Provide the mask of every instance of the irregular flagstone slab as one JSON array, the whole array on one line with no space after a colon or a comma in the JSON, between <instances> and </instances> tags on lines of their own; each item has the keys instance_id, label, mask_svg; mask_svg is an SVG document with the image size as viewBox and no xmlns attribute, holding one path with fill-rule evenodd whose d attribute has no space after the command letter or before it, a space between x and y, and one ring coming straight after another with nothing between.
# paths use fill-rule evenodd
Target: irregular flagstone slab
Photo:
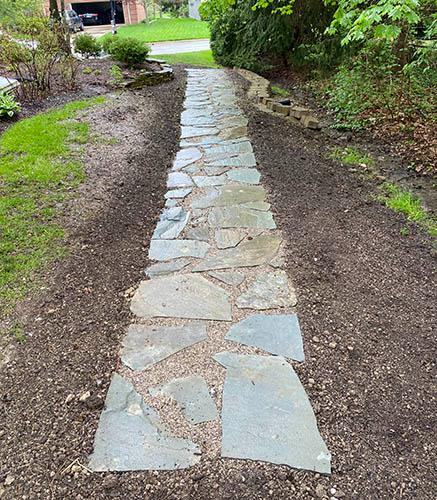
<instances>
[{"instance_id":1,"label":"irregular flagstone slab","mask_svg":"<svg viewBox=\"0 0 437 500\"><path fill-rule=\"evenodd\" d=\"M197 161L202 158L202 152L197 148L193 147L191 148L183 149L178 152L173 166L173 170L178 170L183 168Z\"/></svg>"},{"instance_id":2,"label":"irregular flagstone slab","mask_svg":"<svg viewBox=\"0 0 437 500\"><path fill-rule=\"evenodd\" d=\"M208 127L204 126L200 127L181 126L181 137L182 139L195 137L215 135L219 133L218 129L214 127Z\"/></svg>"},{"instance_id":3,"label":"irregular flagstone slab","mask_svg":"<svg viewBox=\"0 0 437 500\"><path fill-rule=\"evenodd\" d=\"M264 202L266 195L266 191L262 186L256 185L231 185L227 186L224 186L218 189L212 188L209 189L206 194L197 198L192 201L192 208L201 208L220 207L259 202Z\"/></svg>"},{"instance_id":4,"label":"irregular flagstone slab","mask_svg":"<svg viewBox=\"0 0 437 500\"><path fill-rule=\"evenodd\" d=\"M228 171L230 167L204 167L203 170L204 170L206 175L211 176L221 175L222 174Z\"/></svg>"},{"instance_id":5,"label":"irregular flagstone slab","mask_svg":"<svg viewBox=\"0 0 437 500\"><path fill-rule=\"evenodd\" d=\"M263 235L255 237L251 240L240 243L237 247L218 251L216 255L207 258L195 267L192 271L196 272L241 267L251 267L263 264L269 262L277 252L281 243L280 237L275 235Z\"/></svg>"},{"instance_id":6,"label":"irregular flagstone slab","mask_svg":"<svg viewBox=\"0 0 437 500\"><path fill-rule=\"evenodd\" d=\"M237 286L244 282L245 276L243 273L235 271L213 271L208 273L208 275L231 286Z\"/></svg>"},{"instance_id":7,"label":"irregular flagstone slab","mask_svg":"<svg viewBox=\"0 0 437 500\"><path fill-rule=\"evenodd\" d=\"M224 175L219 175L217 176L197 176L193 177L193 179L195 183L198 187L206 187L224 185L228 178Z\"/></svg>"},{"instance_id":8,"label":"irregular flagstone slab","mask_svg":"<svg viewBox=\"0 0 437 500\"><path fill-rule=\"evenodd\" d=\"M153 278L157 276L161 276L171 274L178 271L183 269L189 265L192 262L188 259L180 258L182 259L178 259L166 262L161 262L150 266L146 269L145 273L148 277Z\"/></svg>"},{"instance_id":9,"label":"irregular flagstone slab","mask_svg":"<svg viewBox=\"0 0 437 500\"><path fill-rule=\"evenodd\" d=\"M190 177L190 176L185 173L181 172L171 172L168 177L167 184L167 188L189 187L193 185L193 183Z\"/></svg>"},{"instance_id":10,"label":"irregular flagstone slab","mask_svg":"<svg viewBox=\"0 0 437 500\"><path fill-rule=\"evenodd\" d=\"M181 408L187 420L193 424L197 424L215 420L217 417L217 411L216 406L209 392L208 387L202 376L190 376L185 378L175 379L166 384L149 389L149 393L153 396L161 395L165 395L174 399Z\"/></svg>"},{"instance_id":11,"label":"irregular flagstone slab","mask_svg":"<svg viewBox=\"0 0 437 500\"><path fill-rule=\"evenodd\" d=\"M162 261L166 261L183 257L204 258L210 247L208 243L194 240L156 240L151 240L148 256L151 260Z\"/></svg>"},{"instance_id":12,"label":"irregular flagstone slab","mask_svg":"<svg viewBox=\"0 0 437 500\"><path fill-rule=\"evenodd\" d=\"M181 117L181 124L184 126L202 126L206 125L211 126L215 125L218 121L213 117L211 115L207 115L203 114L196 117L184 115L185 111Z\"/></svg>"},{"instance_id":13,"label":"irregular flagstone slab","mask_svg":"<svg viewBox=\"0 0 437 500\"><path fill-rule=\"evenodd\" d=\"M285 266L285 260L283 256L277 255L269 262L270 265L275 268L281 268Z\"/></svg>"},{"instance_id":14,"label":"irregular flagstone slab","mask_svg":"<svg viewBox=\"0 0 437 500\"><path fill-rule=\"evenodd\" d=\"M241 206L255 210L266 211L270 210L271 205L269 203L262 201L254 201L256 202L251 202L245 203Z\"/></svg>"},{"instance_id":15,"label":"irregular flagstone slab","mask_svg":"<svg viewBox=\"0 0 437 500\"><path fill-rule=\"evenodd\" d=\"M176 353L184 349L207 339L206 323L200 322L190 322L183 326L166 326L162 327L141 325L130 325L122 344L121 356L121 360L124 365L135 371L142 371Z\"/></svg>"},{"instance_id":16,"label":"irregular flagstone slab","mask_svg":"<svg viewBox=\"0 0 437 500\"><path fill-rule=\"evenodd\" d=\"M156 278L149 281L142 281L131 302L131 311L138 316L147 318L156 317L162 317L231 321L231 305L229 301L229 295L225 290L206 279L202 276L190 273Z\"/></svg>"},{"instance_id":17,"label":"irregular flagstone slab","mask_svg":"<svg viewBox=\"0 0 437 500\"><path fill-rule=\"evenodd\" d=\"M304 361L304 355L302 338L298 319L296 314L286 315L276 315L254 314L232 326L225 338L246 345L261 348L269 353L289 358L298 361Z\"/></svg>"},{"instance_id":18,"label":"irregular flagstone slab","mask_svg":"<svg viewBox=\"0 0 437 500\"><path fill-rule=\"evenodd\" d=\"M232 248L236 246L243 240L246 235L246 233L240 230L230 228L232 229L222 229L216 230L215 235L216 243L218 248L221 249Z\"/></svg>"},{"instance_id":19,"label":"irregular flagstone slab","mask_svg":"<svg viewBox=\"0 0 437 500\"><path fill-rule=\"evenodd\" d=\"M188 140L182 139L180 143L180 148L184 148L196 146L200 146L204 147L208 146L221 144L224 140L217 136L212 135L210 136L203 136L192 138Z\"/></svg>"},{"instance_id":20,"label":"irregular flagstone slab","mask_svg":"<svg viewBox=\"0 0 437 500\"><path fill-rule=\"evenodd\" d=\"M183 123L191 119L195 119L197 118L204 117L211 118L212 116L211 110L205 109L207 110L202 110L191 108L193 109L184 110L181 115L181 119Z\"/></svg>"},{"instance_id":21,"label":"irregular flagstone slab","mask_svg":"<svg viewBox=\"0 0 437 500\"><path fill-rule=\"evenodd\" d=\"M196 165L190 165L186 167L185 166L182 170L186 173L190 174L197 174L201 171L200 170Z\"/></svg>"},{"instance_id":22,"label":"irregular flagstone slab","mask_svg":"<svg viewBox=\"0 0 437 500\"><path fill-rule=\"evenodd\" d=\"M192 191L192 188L179 188L181 189L176 189L168 191L165 195L166 200L167 199L174 199L172 198L178 199L182 199L189 195Z\"/></svg>"},{"instance_id":23,"label":"irregular flagstone slab","mask_svg":"<svg viewBox=\"0 0 437 500\"><path fill-rule=\"evenodd\" d=\"M209 228L206 226L197 226L199 227L190 228L186 233L186 238L201 241L209 241Z\"/></svg>"},{"instance_id":24,"label":"irregular flagstone slab","mask_svg":"<svg viewBox=\"0 0 437 500\"><path fill-rule=\"evenodd\" d=\"M262 310L266 309L286 307L291 307L297 305L297 299L295 291L290 285L285 271L277 271L260 274L244 293L237 298L236 303L237 307L242 308L246 308Z\"/></svg>"},{"instance_id":25,"label":"irregular flagstone slab","mask_svg":"<svg viewBox=\"0 0 437 500\"><path fill-rule=\"evenodd\" d=\"M294 468L327 474L331 472L330 462L331 456L318 430L315 416L305 391L292 367L281 357L249 355L241 355L225 352L214 355L215 360L227 369L223 392L222 415L222 457L241 459L258 460L276 464L287 465Z\"/></svg>"},{"instance_id":26,"label":"irregular flagstone slab","mask_svg":"<svg viewBox=\"0 0 437 500\"><path fill-rule=\"evenodd\" d=\"M242 154L245 153L253 153L253 149L251 144L248 140L243 142L236 143L231 143L207 149L205 153L205 160L212 160L218 158L220 158L224 155L229 155L229 156Z\"/></svg>"},{"instance_id":27,"label":"irregular flagstone slab","mask_svg":"<svg viewBox=\"0 0 437 500\"><path fill-rule=\"evenodd\" d=\"M192 441L171 436L160 421L156 412L146 404L130 383L115 373L112 378L95 438L94 451L90 458L89 468L95 472L110 471L166 470L184 469L198 463L200 459L200 450Z\"/></svg>"},{"instance_id":28,"label":"irregular flagstone slab","mask_svg":"<svg viewBox=\"0 0 437 500\"><path fill-rule=\"evenodd\" d=\"M167 199L165 203L165 207L168 208L173 208L177 206L178 204L178 200L174 199Z\"/></svg>"},{"instance_id":29,"label":"irregular flagstone slab","mask_svg":"<svg viewBox=\"0 0 437 500\"><path fill-rule=\"evenodd\" d=\"M241 167L246 167L248 168L256 166L256 161L255 157L253 153L245 153L240 155L207 162L208 166L218 166Z\"/></svg>"},{"instance_id":30,"label":"irregular flagstone slab","mask_svg":"<svg viewBox=\"0 0 437 500\"><path fill-rule=\"evenodd\" d=\"M227 172L226 176L227 176L229 180L242 183L251 184L259 184L261 176L260 172L255 168L238 168Z\"/></svg>"},{"instance_id":31,"label":"irregular flagstone slab","mask_svg":"<svg viewBox=\"0 0 437 500\"><path fill-rule=\"evenodd\" d=\"M242 115L237 116L224 117L218 124L218 127L223 130L236 127L247 127L248 123L248 119Z\"/></svg>"},{"instance_id":32,"label":"irregular flagstone slab","mask_svg":"<svg viewBox=\"0 0 437 500\"><path fill-rule=\"evenodd\" d=\"M247 127L243 126L222 130L218 136L224 139L229 140L241 138L247 138L247 136L248 132Z\"/></svg>"},{"instance_id":33,"label":"irregular flagstone slab","mask_svg":"<svg viewBox=\"0 0 437 500\"><path fill-rule=\"evenodd\" d=\"M180 207L174 207L167 210L162 214L161 219L158 223L152 236L152 239L174 239L178 237L184 229L187 224L190 217L190 212L187 212ZM179 210L177 216L169 216L169 213L173 210Z\"/></svg>"},{"instance_id":34,"label":"irregular flagstone slab","mask_svg":"<svg viewBox=\"0 0 437 500\"><path fill-rule=\"evenodd\" d=\"M232 228L253 228L276 229L276 224L271 213L272 212L266 212L248 209L240 206L234 206L230 207L216 207L212 209L208 217L211 227Z\"/></svg>"}]
</instances>

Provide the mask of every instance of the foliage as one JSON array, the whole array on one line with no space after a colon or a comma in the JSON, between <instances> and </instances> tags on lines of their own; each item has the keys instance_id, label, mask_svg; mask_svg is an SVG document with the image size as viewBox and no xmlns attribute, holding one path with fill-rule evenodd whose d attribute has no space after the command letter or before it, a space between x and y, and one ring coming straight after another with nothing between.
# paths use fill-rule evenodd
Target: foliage
<instances>
[{"instance_id":1,"label":"foliage","mask_svg":"<svg viewBox=\"0 0 437 500\"><path fill-rule=\"evenodd\" d=\"M283 97L288 97L290 94L290 92L285 89L281 88L282 87L272 85L271 88L272 93Z\"/></svg>"},{"instance_id":2,"label":"foliage","mask_svg":"<svg viewBox=\"0 0 437 500\"><path fill-rule=\"evenodd\" d=\"M42 14L42 0L0 0L0 26L6 29L14 29L18 27L25 18L39 16Z\"/></svg>"},{"instance_id":3,"label":"foliage","mask_svg":"<svg viewBox=\"0 0 437 500\"><path fill-rule=\"evenodd\" d=\"M75 37L74 42L75 51L87 58L99 55L102 49L101 44L96 38L89 34L85 33L86 34L80 34Z\"/></svg>"},{"instance_id":4,"label":"foliage","mask_svg":"<svg viewBox=\"0 0 437 500\"><path fill-rule=\"evenodd\" d=\"M173 17L177 18L184 17L188 17L188 0L161 0L160 3L163 12L168 14Z\"/></svg>"},{"instance_id":5,"label":"foliage","mask_svg":"<svg viewBox=\"0 0 437 500\"><path fill-rule=\"evenodd\" d=\"M345 148L337 148L333 149L329 155L329 157L342 163L348 165L360 165L373 166L374 162L373 158L367 154L360 151L355 148L351 147L347 147Z\"/></svg>"},{"instance_id":6,"label":"foliage","mask_svg":"<svg viewBox=\"0 0 437 500\"><path fill-rule=\"evenodd\" d=\"M39 18L24 18L18 28L21 34L26 38L24 42L6 32L0 34L0 62L12 70L21 82L20 91L25 98L39 98L47 95L50 91L55 78L61 79L68 89L76 83L72 79L75 75L73 70L75 64L66 46L66 41L63 27L57 23L51 25L49 19ZM70 70L64 72L64 67Z\"/></svg>"},{"instance_id":7,"label":"foliage","mask_svg":"<svg viewBox=\"0 0 437 500\"><path fill-rule=\"evenodd\" d=\"M211 50L206 50L204 51L193 52L187 53L181 53L165 55L159 55L159 58L165 60L171 64L176 64L178 63L204 67L215 68L219 67L217 63L214 60Z\"/></svg>"},{"instance_id":8,"label":"foliage","mask_svg":"<svg viewBox=\"0 0 437 500\"><path fill-rule=\"evenodd\" d=\"M31 274L39 269L47 260L59 255L61 249L58 243L63 234L63 229L56 223L56 217L62 208L62 203L69 191L83 180L84 176L83 166L78 160L71 147L71 143L84 144L89 140L89 127L87 122L73 120L77 112L104 101L103 97L93 99L69 103L61 108L21 120L7 129L0 137L0 232L2 236L0 240L0 310L5 311L13 305L26 291Z\"/></svg>"},{"instance_id":9,"label":"foliage","mask_svg":"<svg viewBox=\"0 0 437 500\"><path fill-rule=\"evenodd\" d=\"M110 71L111 78L109 82L109 83L115 87L117 87L121 86L124 80L123 73L120 67L119 66L115 64L111 66Z\"/></svg>"},{"instance_id":10,"label":"foliage","mask_svg":"<svg viewBox=\"0 0 437 500\"><path fill-rule=\"evenodd\" d=\"M124 38L116 37L109 46L108 49L109 54L117 61L125 64L129 67L137 66L144 63L150 51L150 47L135 38L127 37L129 38Z\"/></svg>"},{"instance_id":11,"label":"foliage","mask_svg":"<svg viewBox=\"0 0 437 500\"><path fill-rule=\"evenodd\" d=\"M0 118L4 117L11 118L17 113L21 111L21 105L17 102L12 94L5 92L0 92Z\"/></svg>"}]
</instances>

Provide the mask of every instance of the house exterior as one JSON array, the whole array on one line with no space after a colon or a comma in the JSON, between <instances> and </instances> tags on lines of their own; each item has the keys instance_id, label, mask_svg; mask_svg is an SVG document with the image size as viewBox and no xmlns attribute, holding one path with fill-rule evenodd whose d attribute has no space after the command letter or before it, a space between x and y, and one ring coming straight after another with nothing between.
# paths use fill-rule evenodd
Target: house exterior
<instances>
[{"instance_id":1,"label":"house exterior","mask_svg":"<svg viewBox=\"0 0 437 500\"><path fill-rule=\"evenodd\" d=\"M65 8L75 10L79 15L89 13L98 14L97 24L104 25L110 24L111 18L110 0L96 0L92 1L86 0L65 0ZM116 0L116 20L117 24L135 24L141 22L145 17L145 10L141 0ZM49 0L45 0L46 6L46 12L49 12ZM58 4L60 7L60 0L58 0Z\"/></svg>"}]
</instances>

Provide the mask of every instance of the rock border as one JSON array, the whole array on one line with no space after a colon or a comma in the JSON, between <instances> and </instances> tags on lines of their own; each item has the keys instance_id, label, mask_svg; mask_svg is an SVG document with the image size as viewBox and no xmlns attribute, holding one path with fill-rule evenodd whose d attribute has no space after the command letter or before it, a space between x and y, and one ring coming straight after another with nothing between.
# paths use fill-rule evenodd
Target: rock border
<instances>
[{"instance_id":1,"label":"rock border","mask_svg":"<svg viewBox=\"0 0 437 500\"><path fill-rule=\"evenodd\" d=\"M271 112L283 117L289 118L294 122L299 124L306 128L316 130L320 130L321 126L319 121L310 109L305 107L294 105L291 102L286 104L287 99L279 100L271 97L271 88L269 80L249 70L238 68L233 68L238 74L250 82L250 87L248 91L248 97L256 101L258 108L265 112Z\"/></svg>"},{"instance_id":2,"label":"rock border","mask_svg":"<svg viewBox=\"0 0 437 500\"><path fill-rule=\"evenodd\" d=\"M131 89L137 89L142 88L146 86L156 85L170 80L174 78L174 74L172 66L163 60L151 58L146 59L146 63L153 63L157 64L162 68L158 71L142 71L134 78L127 80L123 83L124 88Z\"/></svg>"}]
</instances>

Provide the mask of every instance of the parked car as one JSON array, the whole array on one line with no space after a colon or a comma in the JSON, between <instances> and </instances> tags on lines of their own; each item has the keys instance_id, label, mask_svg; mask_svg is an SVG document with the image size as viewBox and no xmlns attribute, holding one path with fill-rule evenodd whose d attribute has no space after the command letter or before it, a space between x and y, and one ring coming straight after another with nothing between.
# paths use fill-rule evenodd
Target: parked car
<instances>
[{"instance_id":1,"label":"parked car","mask_svg":"<svg viewBox=\"0 0 437 500\"><path fill-rule=\"evenodd\" d=\"M83 22L84 25L94 25L98 24L99 18L98 14L94 13L86 13L82 14L79 14L79 16Z\"/></svg>"},{"instance_id":2,"label":"parked car","mask_svg":"<svg viewBox=\"0 0 437 500\"><path fill-rule=\"evenodd\" d=\"M70 31L74 33L84 30L84 26L82 20L74 10L65 10L65 18Z\"/></svg>"}]
</instances>

